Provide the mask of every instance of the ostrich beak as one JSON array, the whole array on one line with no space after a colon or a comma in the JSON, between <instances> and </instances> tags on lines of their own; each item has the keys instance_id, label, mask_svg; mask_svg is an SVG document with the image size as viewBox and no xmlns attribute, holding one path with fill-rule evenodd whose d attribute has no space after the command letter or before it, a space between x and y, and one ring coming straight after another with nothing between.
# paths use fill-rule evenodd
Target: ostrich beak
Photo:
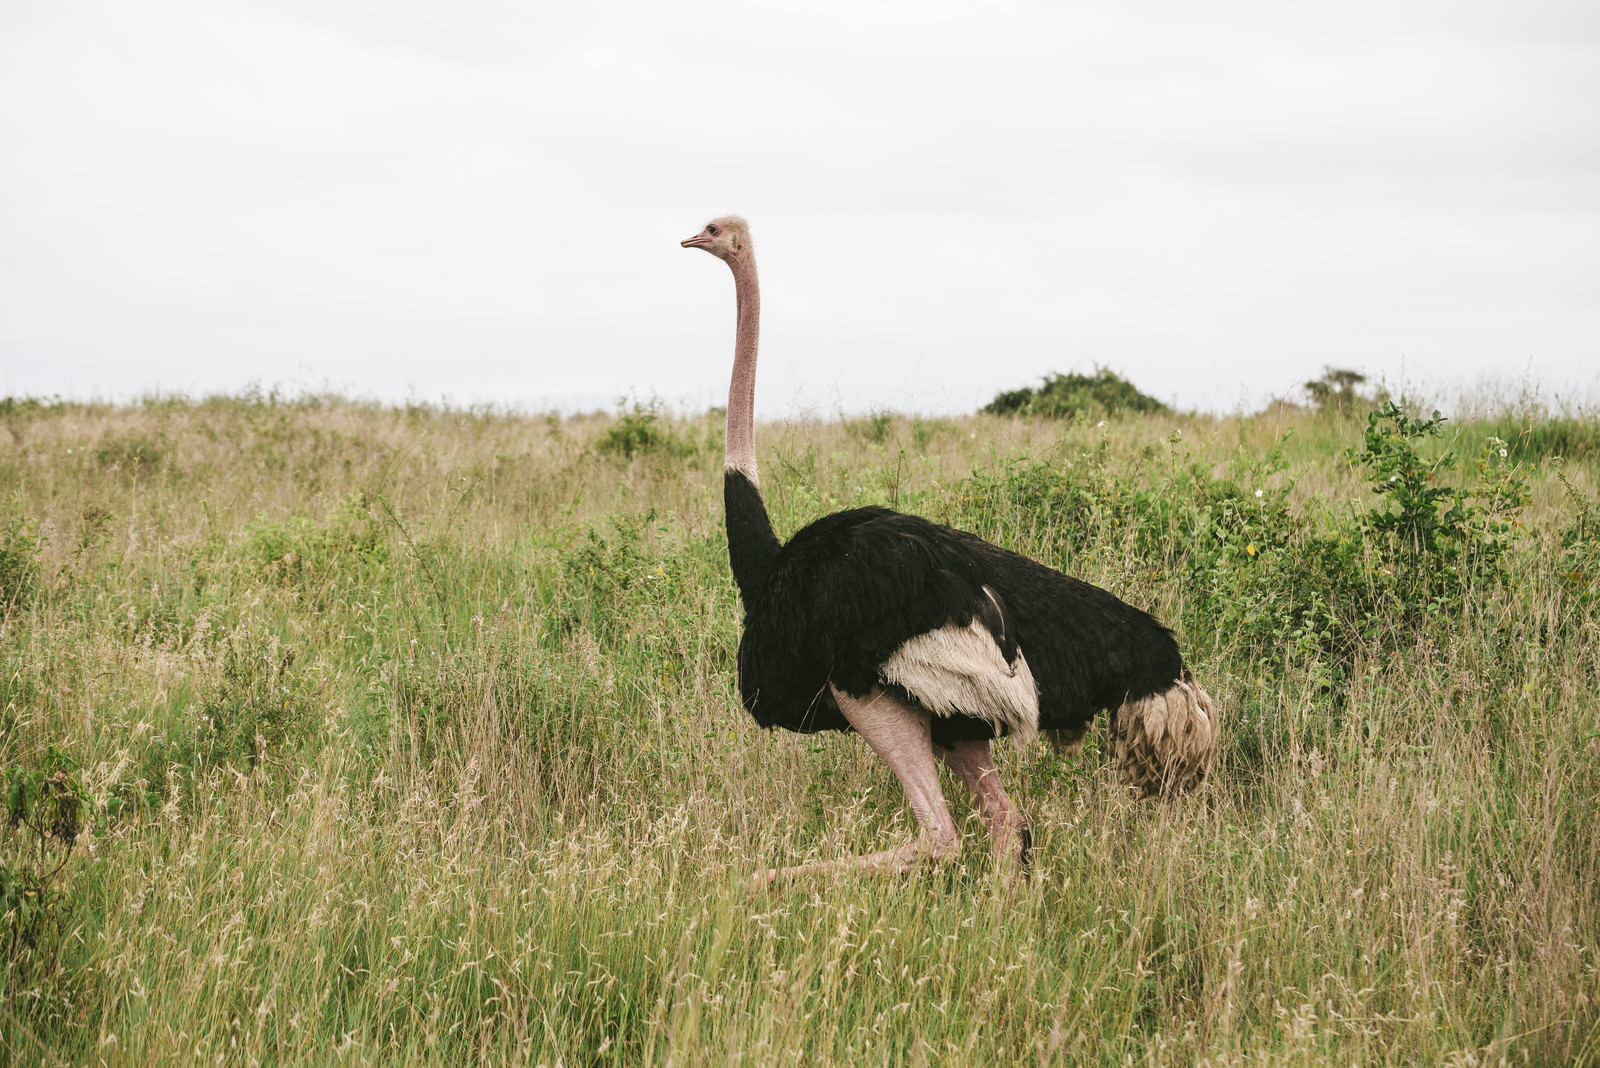
<instances>
[{"instance_id":1,"label":"ostrich beak","mask_svg":"<svg viewBox=\"0 0 1600 1068\"><path fill-rule=\"evenodd\" d=\"M681 241L681 247L690 248L704 248L708 246L710 242L708 237L702 233Z\"/></svg>"}]
</instances>

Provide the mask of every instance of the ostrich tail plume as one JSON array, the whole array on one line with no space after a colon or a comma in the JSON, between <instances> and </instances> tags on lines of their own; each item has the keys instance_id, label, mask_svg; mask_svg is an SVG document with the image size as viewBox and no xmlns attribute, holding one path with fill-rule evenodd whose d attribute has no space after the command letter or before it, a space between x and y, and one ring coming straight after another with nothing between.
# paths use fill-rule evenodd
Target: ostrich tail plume
<instances>
[{"instance_id":1,"label":"ostrich tail plume","mask_svg":"<svg viewBox=\"0 0 1600 1068\"><path fill-rule=\"evenodd\" d=\"M1169 690L1125 703L1118 709L1113 726L1114 753L1118 768L1127 782L1144 796L1169 796L1188 792L1201 784L1213 763L1221 728L1212 698L1185 673Z\"/></svg>"}]
</instances>

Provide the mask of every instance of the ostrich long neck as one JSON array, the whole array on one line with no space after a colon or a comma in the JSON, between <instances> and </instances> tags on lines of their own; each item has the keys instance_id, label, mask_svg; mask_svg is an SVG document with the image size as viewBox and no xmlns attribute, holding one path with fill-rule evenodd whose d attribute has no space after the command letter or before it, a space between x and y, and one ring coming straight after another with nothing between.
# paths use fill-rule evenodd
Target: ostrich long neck
<instances>
[{"instance_id":1,"label":"ostrich long neck","mask_svg":"<svg viewBox=\"0 0 1600 1068\"><path fill-rule=\"evenodd\" d=\"M753 255L747 254L729 262L734 274L737 306L736 346L727 411L724 491L730 565L747 611L766 586L780 547L760 493L754 447L754 392L759 332L759 289Z\"/></svg>"},{"instance_id":2,"label":"ostrich long neck","mask_svg":"<svg viewBox=\"0 0 1600 1068\"><path fill-rule=\"evenodd\" d=\"M753 485L760 486L753 441L754 427L753 408L759 337L760 295L754 256L748 254L730 262L735 282L737 320L734 362L727 406L725 470L742 471Z\"/></svg>"}]
</instances>

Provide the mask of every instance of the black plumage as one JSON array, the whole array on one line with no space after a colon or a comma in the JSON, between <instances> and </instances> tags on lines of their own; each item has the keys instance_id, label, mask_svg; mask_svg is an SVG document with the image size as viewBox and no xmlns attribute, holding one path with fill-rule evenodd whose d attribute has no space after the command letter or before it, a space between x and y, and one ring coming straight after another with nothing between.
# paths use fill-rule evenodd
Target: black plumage
<instances>
[{"instance_id":1,"label":"black plumage","mask_svg":"<svg viewBox=\"0 0 1600 1068\"><path fill-rule=\"evenodd\" d=\"M736 306L734 360L729 389L724 488L730 561L746 613L738 657L741 698L759 724L797 731L856 730L888 765L905 790L920 829L916 842L839 861L761 870L755 885L821 871L901 872L954 857L960 838L938 781L941 762L971 791L998 851L1026 872L1031 838L1026 819L1003 790L991 740L1009 731L1028 739L1043 729L1058 743L1075 741L1100 709L1116 709L1112 737L1117 763L1130 785L1146 795L1183 793L1203 781L1215 753L1218 721L1214 703L1186 672L1171 633L1156 620L1106 592L955 529L880 508L857 508L819 519L780 544L758 490L754 435L754 391L759 335L760 291L747 222L733 215L715 219L682 245L705 250L727 263L734 275Z\"/></svg>"},{"instance_id":2,"label":"black plumage","mask_svg":"<svg viewBox=\"0 0 1600 1068\"><path fill-rule=\"evenodd\" d=\"M962 628L977 618L994 638L1008 664L1025 655L1038 689L1039 729L1079 734L1098 711L1167 690L1185 671L1174 638L1160 622L1103 590L956 529L878 507L852 509L818 519L781 546L773 532L757 487L734 469L724 475L730 559L745 607L745 631L738 650L742 701L760 725L802 732L850 728L829 695L829 682L860 698L877 687L897 690L880 673L885 661L908 640L951 623ZM975 714L933 717L934 741L989 738L1006 731L991 719Z\"/></svg>"}]
</instances>

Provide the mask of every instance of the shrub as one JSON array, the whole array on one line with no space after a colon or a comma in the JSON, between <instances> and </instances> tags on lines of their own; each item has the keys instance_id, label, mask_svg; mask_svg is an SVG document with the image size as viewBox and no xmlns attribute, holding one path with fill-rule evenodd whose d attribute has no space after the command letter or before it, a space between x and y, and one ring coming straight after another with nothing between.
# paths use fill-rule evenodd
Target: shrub
<instances>
[{"instance_id":1,"label":"shrub","mask_svg":"<svg viewBox=\"0 0 1600 1068\"><path fill-rule=\"evenodd\" d=\"M1420 455L1417 446L1422 439L1439 436L1445 419L1435 410L1429 419L1411 418L1395 403L1388 402L1369 415L1358 460L1367 470L1373 492L1383 500L1360 519L1361 531L1371 540L1385 565L1384 575L1393 580L1393 597L1405 614L1426 608L1458 607L1470 577L1494 580L1503 577L1502 559L1509 540L1518 529L1517 515L1530 501L1520 468L1508 461L1508 446L1498 438L1490 438L1477 464L1479 476L1476 486L1464 488L1446 484L1458 461L1451 449L1429 460Z\"/></svg>"},{"instance_id":2,"label":"shrub","mask_svg":"<svg viewBox=\"0 0 1600 1068\"><path fill-rule=\"evenodd\" d=\"M73 763L53 745L36 766L8 766L3 775L6 823L11 835L5 857L0 857L0 936L8 969L42 964L45 972L52 966L59 947L63 915L71 905L68 896L56 883L90 814L90 802Z\"/></svg>"},{"instance_id":3,"label":"shrub","mask_svg":"<svg viewBox=\"0 0 1600 1068\"><path fill-rule=\"evenodd\" d=\"M1306 382L1303 386L1315 410L1322 413L1341 414L1351 414L1359 408L1367 408L1387 402L1388 393L1381 389L1368 393L1361 391L1357 387L1367 382L1367 376L1353 370L1330 367L1325 368L1323 376L1318 379Z\"/></svg>"},{"instance_id":4,"label":"shrub","mask_svg":"<svg viewBox=\"0 0 1600 1068\"><path fill-rule=\"evenodd\" d=\"M317 523L305 517L292 517L279 521L258 520L246 529L245 553L260 575L275 585L294 586L321 591L339 579L363 580L387 563L390 551L381 524L371 513L367 498L359 492L346 499L342 507L324 523Z\"/></svg>"},{"instance_id":5,"label":"shrub","mask_svg":"<svg viewBox=\"0 0 1600 1068\"><path fill-rule=\"evenodd\" d=\"M1576 462L1600 461L1600 426L1591 421L1563 417L1542 420L1529 424L1517 419L1502 419L1493 424L1497 435L1506 441L1510 459L1523 462L1535 462L1556 456Z\"/></svg>"},{"instance_id":6,"label":"shrub","mask_svg":"<svg viewBox=\"0 0 1600 1068\"><path fill-rule=\"evenodd\" d=\"M210 769L229 767L251 770L263 761L284 763L275 755L291 749L311 724L312 692L295 670L297 650L281 645L276 638L240 629L224 643L221 676L184 710L183 720L173 729L155 737L140 758L145 801L156 804L167 791L176 800L188 801L197 781Z\"/></svg>"},{"instance_id":7,"label":"shrub","mask_svg":"<svg viewBox=\"0 0 1600 1068\"><path fill-rule=\"evenodd\" d=\"M140 433L106 437L93 452L94 459L101 467L120 471L127 476L146 476L159 470L166 458L167 446L160 437L153 437Z\"/></svg>"},{"instance_id":8,"label":"shrub","mask_svg":"<svg viewBox=\"0 0 1600 1068\"><path fill-rule=\"evenodd\" d=\"M1000 393L980 411L987 414L1030 416L1061 419L1113 416L1124 412L1147 413L1163 413L1169 410L1166 405L1142 392L1112 371L1101 367L1092 375L1051 373L1038 389L1025 388Z\"/></svg>"},{"instance_id":9,"label":"shrub","mask_svg":"<svg viewBox=\"0 0 1600 1068\"><path fill-rule=\"evenodd\" d=\"M1104 450L1061 462L1017 462L998 472L976 471L957 487L957 524L971 526L1024 553L1073 569L1072 557L1130 550L1149 581L1175 581L1184 589L1182 622L1190 635L1238 646L1237 653L1278 666L1318 659L1341 671L1362 648L1399 648L1415 641L1418 627L1434 617L1459 615L1471 583L1494 583L1505 578L1505 552L1522 530L1517 515L1529 501L1524 477L1500 439L1490 437L1481 454L1475 484L1461 488L1445 483L1457 464L1453 452L1426 459L1419 450L1422 440L1438 435L1443 418L1413 419L1391 402L1370 415L1360 451L1349 449L1349 458L1363 467L1380 503L1364 514L1342 520L1296 513L1271 477L1284 468L1282 441L1260 460L1237 460L1221 478L1201 463L1150 469L1151 483L1111 462ZM1574 573L1583 571L1582 534L1571 538Z\"/></svg>"},{"instance_id":10,"label":"shrub","mask_svg":"<svg viewBox=\"0 0 1600 1068\"><path fill-rule=\"evenodd\" d=\"M605 642L615 641L630 630L648 626L661 612L670 611L678 582L671 558L655 551L646 538L648 527L656 521L657 514L652 508L639 516L611 515L609 532L590 530L583 541L561 557L563 601L560 617L565 627L582 626Z\"/></svg>"},{"instance_id":11,"label":"shrub","mask_svg":"<svg viewBox=\"0 0 1600 1068\"><path fill-rule=\"evenodd\" d=\"M614 454L630 460L637 454L654 454L676 457L688 456L694 447L675 433L663 420L659 400L653 399L647 403L633 402L630 409L619 411L616 420L599 439L596 447L602 452Z\"/></svg>"},{"instance_id":12,"label":"shrub","mask_svg":"<svg viewBox=\"0 0 1600 1068\"><path fill-rule=\"evenodd\" d=\"M32 599L37 589L40 573L39 555L40 541L30 520L19 514L7 519L0 535L0 619L16 608L26 606Z\"/></svg>"}]
</instances>

